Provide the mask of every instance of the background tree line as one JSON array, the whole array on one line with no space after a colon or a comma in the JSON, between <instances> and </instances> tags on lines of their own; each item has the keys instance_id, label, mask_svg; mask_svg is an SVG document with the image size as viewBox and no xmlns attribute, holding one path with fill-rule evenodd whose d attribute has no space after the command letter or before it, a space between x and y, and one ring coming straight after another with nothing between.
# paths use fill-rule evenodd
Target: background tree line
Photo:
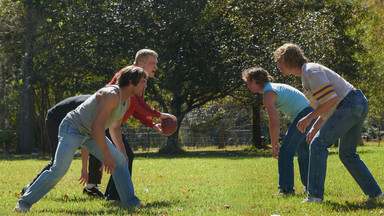
<instances>
[{"instance_id":1,"label":"background tree line","mask_svg":"<svg viewBox=\"0 0 384 216\"><path fill-rule=\"evenodd\" d=\"M164 112L169 112L177 116L180 126L187 114L215 103L222 104L230 97L237 103L251 110L254 129L254 146L261 147L260 113L262 108L259 98L249 93L241 79L241 71L252 66L263 66L280 82L287 83L301 89L300 80L289 76L284 78L277 69L272 53L279 46L286 42L299 44L311 61L321 62L347 78L352 84L366 92L371 105L370 118L366 128L374 133L382 128L383 104L383 71L384 67L383 4L381 0L326 0L292 0L227 0L223 1L209 0L127 1L109 0L74 1L2 0L0 4L0 93L1 97L0 140L5 151L15 149L19 153L28 153L36 149L47 150L44 120L47 110L56 103L70 96L81 94L89 94L107 84L116 71L133 62L135 53L142 48L155 49L159 54L159 68L155 79L149 81L145 99ZM179 152L178 132L168 138L164 151ZM226 119L226 109L210 114L206 120L219 124Z\"/></svg>"}]
</instances>

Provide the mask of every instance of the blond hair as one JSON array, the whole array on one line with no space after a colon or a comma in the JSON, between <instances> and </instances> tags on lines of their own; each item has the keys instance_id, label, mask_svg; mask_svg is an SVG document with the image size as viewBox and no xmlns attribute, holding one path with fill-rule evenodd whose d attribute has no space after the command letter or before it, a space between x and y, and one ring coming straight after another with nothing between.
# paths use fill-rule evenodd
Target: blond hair
<instances>
[{"instance_id":1,"label":"blond hair","mask_svg":"<svg viewBox=\"0 0 384 216\"><path fill-rule=\"evenodd\" d=\"M296 67L302 68L303 64L308 62L308 60L304 55L304 54L300 48L300 47L294 44L287 43L275 50L274 55L274 59L277 61L283 60L284 64L285 65L289 68L298 68Z\"/></svg>"},{"instance_id":2,"label":"blond hair","mask_svg":"<svg viewBox=\"0 0 384 216\"><path fill-rule=\"evenodd\" d=\"M154 50L148 49L142 49L140 50L136 53L135 60L134 64L136 64L140 61L142 61L148 56L153 56L157 58L158 56L158 55Z\"/></svg>"}]
</instances>

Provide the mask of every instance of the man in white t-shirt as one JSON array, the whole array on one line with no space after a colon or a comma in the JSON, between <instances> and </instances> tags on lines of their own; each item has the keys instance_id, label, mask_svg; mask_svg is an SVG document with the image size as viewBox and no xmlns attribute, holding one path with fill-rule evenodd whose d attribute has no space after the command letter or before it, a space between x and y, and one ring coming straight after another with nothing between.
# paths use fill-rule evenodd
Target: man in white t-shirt
<instances>
[{"instance_id":1,"label":"man in white t-shirt","mask_svg":"<svg viewBox=\"0 0 384 216\"><path fill-rule=\"evenodd\" d=\"M324 186L327 166L328 148L332 146L337 139L340 139L339 148L339 156L344 165L366 195L372 199L382 199L383 195L379 186L367 167L356 152L356 149L360 139L362 126L368 112L368 102L363 94L360 90L356 90L351 84L330 69L322 65L314 63L308 63L308 61L299 47L293 44L285 44L274 51L274 57L277 62L279 68L285 76L291 74L301 77L304 90L304 93L314 108L314 111L310 113L299 121L297 125L299 131L304 132L312 120L318 118L312 126L307 135L307 141L310 145L309 171L307 188L309 197L302 202L323 202Z\"/></svg>"}]
</instances>

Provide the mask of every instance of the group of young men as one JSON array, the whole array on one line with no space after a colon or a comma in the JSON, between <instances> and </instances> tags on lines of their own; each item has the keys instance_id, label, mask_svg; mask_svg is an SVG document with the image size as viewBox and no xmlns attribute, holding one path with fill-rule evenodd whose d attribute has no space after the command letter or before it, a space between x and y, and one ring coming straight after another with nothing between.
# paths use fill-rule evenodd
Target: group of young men
<instances>
[{"instance_id":1,"label":"group of young men","mask_svg":"<svg viewBox=\"0 0 384 216\"><path fill-rule=\"evenodd\" d=\"M263 94L263 103L268 112L272 151L272 155L278 159L279 181L279 195L295 194L294 180L293 157L297 154L301 180L309 197L302 202L322 202L323 198L328 149L340 137L339 152L340 159L367 196L373 199L382 199L383 195L381 189L364 163L356 152L363 122L368 112L368 103L362 92L356 89L349 83L330 69L320 64L310 63L296 44L285 44L274 51L274 57L281 72L285 75L293 74L302 78L304 93L286 84L273 83L273 79L265 69L258 67L250 68L242 72L242 77L252 92ZM157 66L157 52L145 48L137 53L134 64L123 68L115 75L109 84L92 95L82 95L69 98L56 105L47 112L46 124L52 148L52 160L33 180L22 189L22 195L15 207L16 212L27 212L33 204L38 201L55 186L68 170L76 150L81 147L82 157L81 184L86 184L83 192L93 196L103 196L110 200L118 200L125 206L139 205L140 201L135 195L131 178L132 172L133 152L125 136L121 131L121 126L131 115L147 126L162 134L161 124L156 124L149 116L163 119L176 117L170 114L162 113L144 103L144 94L147 77L154 77ZM287 131L280 147L278 142L279 132L278 110L287 115L292 123ZM97 186L100 182L102 169L111 175L105 194L101 192ZM89 171L86 171L89 157Z\"/></svg>"},{"instance_id":2,"label":"group of young men","mask_svg":"<svg viewBox=\"0 0 384 216\"><path fill-rule=\"evenodd\" d=\"M31 206L39 200L54 187L67 171L77 149L81 146L82 160L81 176L79 180L81 184L87 184L82 192L94 196L102 196L110 200L119 200L123 206L139 205L140 201L135 195L131 179L133 159L133 152L125 136L121 131L121 124L127 120L131 115L139 120L145 125L164 135L160 123L155 123L150 117L156 117L160 119L172 118L176 121L176 116L166 113L162 113L144 103L144 95L147 79L155 76L158 55L155 51L148 49L142 49L137 52L134 64L123 68L114 76L109 84L92 95L82 95L69 98L57 104L48 111L46 119L46 124L50 140L52 152L52 158L49 164L28 184L21 191L22 196L14 208L18 212L28 212ZM107 186L105 194L100 191L96 185L100 183L102 167L108 174L112 174ZM87 172L88 154L89 156L89 172Z\"/></svg>"},{"instance_id":3,"label":"group of young men","mask_svg":"<svg viewBox=\"0 0 384 216\"><path fill-rule=\"evenodd\" d=\"M368 102L361 90L356 90L352 85L332 70L320 64L314 63L309 63L301 49L296 44L285 44L274 51L274 56L279 70L286 76L290 74L301 77L304 94L291 86L279 83L272 83L273 79L265 69L258 67L248 69L242 72L242 76L249 89L255 93L263 94L263 103L269 115L269 126L272 149L272 155L278 159L279 189L278 195L289 195L294 194L294 183L293 158L296 152L297 155L301 179L308 196L303 203L322 202L324 197L324 187L327 165L328 150L339 138L339 158L368 198L372 200L383 200L383 194L378 184L356 151L360 139L363 122L368 112ZM277 109L288 116L292 123L286 133L281 145L278 144L279 130L278 116Z\"/></svg>"}]
</instances>

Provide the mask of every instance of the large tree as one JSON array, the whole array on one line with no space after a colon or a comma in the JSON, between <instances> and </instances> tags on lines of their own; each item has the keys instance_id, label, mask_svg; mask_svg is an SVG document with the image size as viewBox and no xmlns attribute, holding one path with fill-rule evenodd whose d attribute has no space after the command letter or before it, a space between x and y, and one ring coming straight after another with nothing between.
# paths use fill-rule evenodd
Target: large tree
<instances>
[{"instance_id":1,"label":"large tree","mask_svg":"<svg viewBox=\"0 0 384 216\"><path fill-rule=\"evenodd\" d=\"M362 34L356 30L355 38L351 36L351 26L357 26L364 14L354 1L335 0L329 1L266 1L234 0L222 1L200 0L141 1L137 0L129 1L98 0L86 1L26 1L2 1L2 4L15 5L15 22L2 16L0 21L15 27L0 26L3 32L8 32L5 37L1 37L1 45L2 56L7 56L7 60L2 60L1 68L3 80L12 80L21 86L20 109L20 142L27 142L23 137L28 137L28 145L36 141L28 130L44 131L43 125L46 109L66 97L78 94L90 93L106 84L117 70L133 61L135 52L142 48L151 48L159 53L159 70L156 78L149 82L147 93L149 99L157 102L163 112L170 112L176 115L180 126L186 114L212 100L225 97L229 94L236 95L241 86L246 91L239 73L245 68L256 65L265 67L281 82L285 82L300 88L300 80L290 77L282 77L276 68L272 55L273 50L285 42L293 42L300 45L311 60L321 62L342 73L355 82L362 75L357 72L361 61L353 57L359 49L365 52L358 39ZM167 148L178 151L178 132L169 138ZM261 105L248 97L245 103L254 104L255 124ZM32 146L20 146L20 150L30 150ZM3 16L8 7L0 7ZM35 138L41 141L44 134ZM31 122L31 118L26 116L35 116L35 120Z\"/></svg>"},{"instance_id":2,"label":"large tree","mask_svg":"<svg viewBox=\"0 0 384 216\"><path fill-rule=\"evenodd\" d=\"M238 66L242 61L238 58L242 51L240 36L233 22L225 18L228 10L226 2L210 1L190 1L192 0L182 1L173 0L164 2L160 1L145 1L145 3L137 3L136 18L140 23L138 31L142 34L142 47L149 47L159 52L159 72L155 82L150 82L147 92L151 99L158 101L165 112L173 113L178 119L179 127L188 112L203 105L209 101L224 97L238 87ZM176 152L180 149L178 145L178 130L174 135L170 136L165 149Z\"/></svg>"}]
</instances>

